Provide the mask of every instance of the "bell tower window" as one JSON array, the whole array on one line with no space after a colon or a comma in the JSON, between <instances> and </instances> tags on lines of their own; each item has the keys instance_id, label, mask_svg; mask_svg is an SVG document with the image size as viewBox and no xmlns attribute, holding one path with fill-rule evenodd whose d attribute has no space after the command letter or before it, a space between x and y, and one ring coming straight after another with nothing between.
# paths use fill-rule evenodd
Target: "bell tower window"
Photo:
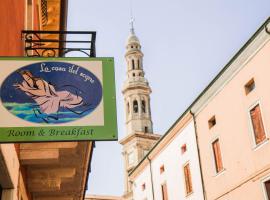
<instances>
[{"instance_id":1,"label":"bell tower window","mask_svg":"<svg viewBox=\"0 0 270 200\"><path fill-rule=\"evenodd\" d=\"M142 112L145 113L146 113L145 104L145 100L142 100L141 104L142 102Z\"/></svg>"},{"instance_id":2,"label":"bell tower window","mask_svg":"<svg viewBox=\"0 0 270 200\"><path fill-rule=\"evenodd\" d=\"M140 69L140 60L138 58L137 63L138 69Z\"/></svg>"},{"instance_id":3,"label":"bell tower window","mask_svg":"<svg viewBox=\"0 0 270 200\"><path fill-rule=\"evenodd\" d=\"M127 109L128 115L130 112L130 110L129 103L127 103Z\"/></svg>"},{"instance_id":4,"label":"bell tower window","mask_svg":"<svg viewBox=\"0 0 270 200\"><path fill-rule=\"evenodd\" d=\"M134 71L135 67L135 62L133 58L132 60L132 68Z\"/></svg>"},{"instance_id":5,"label":"bell tower window","mask_svg":"<svg viewBox=\"0 0 270 200\"><path fill-rule=\"evenodd\" d=\"M133 103L133 109L134 113L138 113L138 104L137 100L134 100Z\"/></svg>"},{"instance_id":6,"label":"bell tower window","mask_svg":"<svg viewBox=\"0 0 270 200\"><path fill-rule=\"evenodd\" d=\"M145 126L145 131L143 132L148 133L148 128L149 127Z\"/></svg>"}]
</instances>

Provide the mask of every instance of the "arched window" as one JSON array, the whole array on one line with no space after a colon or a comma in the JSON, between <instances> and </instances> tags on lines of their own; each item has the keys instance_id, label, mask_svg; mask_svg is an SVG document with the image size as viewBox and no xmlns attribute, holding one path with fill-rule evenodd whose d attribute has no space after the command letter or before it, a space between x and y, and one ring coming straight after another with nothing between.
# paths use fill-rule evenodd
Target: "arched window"
<instances>
[{"instance_id":1,"label":"arched window","mask_svg":"<svg viewBox=\"0 0 270 200\"><path fill-rule=\"evenodd\" d=\"M134 76L132 77L135 77L135 73L131 74Z\"/></svg>"},{"instance_id":2,"label":"arched window","mask_svg":"<svg viewBox=\"0 0 270 200\"><path fill-rule=\"evenodd\" d=\"M128 115L130 112L130 110L129 103L127 103L127 109Z\"/></svg>"},{"instance_id":3,"label":"arched window","mask_svg":"<svg viewBox=\"0 0 270 200\"><path fill-rule=\"evenodd\" d=\"M142 112L145 113L146 112L145 101L146 100L142 100L141 104L142 108Z\"/></svg>"},{"instance_id":4,"label":"arched window","mask_svg":"<svg viewBox=\"0 0 270 200\"><path fill-rule=\"evenodd\" d=\"M133 103L133 111L134 113L138 113L138 104L137 100L134 100Z\"/></svg>"},{"instance_id":5,"label":"arched window","mask_svg":"<svg viewBox=\"0 0 270 200\"><path fill-rule=\"evenodd\" d=\"M132 60L132 68L134 71L135 67L135 62L133 58Z\"/></svg>"},{"instance_id":6,"label":"arched window","mask_svg":"<svg viewBox=\"0 0 270 200\"><path fill-rule=\"evenodd\" d=\"M140 68L140 60L138 58L137 62L137 66L139 70Z\"/></svg>"}]
</instances>

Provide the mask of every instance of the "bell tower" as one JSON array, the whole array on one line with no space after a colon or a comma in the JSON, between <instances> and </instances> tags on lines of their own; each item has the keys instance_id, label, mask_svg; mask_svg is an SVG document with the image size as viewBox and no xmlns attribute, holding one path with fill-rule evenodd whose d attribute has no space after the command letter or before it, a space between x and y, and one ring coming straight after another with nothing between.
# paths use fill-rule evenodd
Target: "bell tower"
<instances>
[{"instance_id":1,"label":"bell tower","mask_svg":"<svg viewBox=\"0 0 270 200\"><path fill-rule=\"evenodd\" d=\"M131 22L131 32L128 38L126 46L126 52L125 57L127 65L127 78L124 84L123 92L125 104L126 120L126 125L127 135L132 134L136 132L153 133L153 128L151 116L150 101L150 97L151 89L148 82L145 77L145 74L143 68L143 54L141 50L141 45L134 31L133 22Z\"/></svg>"},{"instance_id":2,"label":"bell tower","mask_svg":"<svg viewBox=\"0 0 270 200\"><path fill-rule=\"evenodd\" d=\"M127 76L122 92L124 97L125 109L125 114L126 118L125 122L126 130L126 137L119 142L123 145L123 152L125 172L125 184L124 199L131 200L133 195L132 194L132 184L129 179L129 174L145 156L148 152L154 145L161 136L153 133L153 125L151 117L151 113L150 100L151 89L147 80L145 77L145 73L143 69L143 54L141 50L141 45L139 40L135 33L133 24L134 20L131 20L131 25L130 34L127 41L126 47L126 51L125 56L127 68L126 76Z\"/></svg>"}]
</instances>

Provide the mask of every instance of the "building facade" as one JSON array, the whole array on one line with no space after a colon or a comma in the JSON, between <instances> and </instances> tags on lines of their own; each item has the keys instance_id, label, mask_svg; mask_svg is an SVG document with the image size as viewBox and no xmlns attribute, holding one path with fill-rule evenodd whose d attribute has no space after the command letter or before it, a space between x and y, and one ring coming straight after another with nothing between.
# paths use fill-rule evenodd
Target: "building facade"
<instances>
[{"instance_id":1,"label":"building facade","mask_svg":"<svg viewBox=\"0 0 270 200\"><path fill-rule=\"evenodd\" d=\"M242 199L259 200L270 200L270 160L269 156L270 150L269 138L270 124L270 95L268 87L270 81L268 76L270 72L270 59L269 55L270 51L270 22L268 19L263 25L229 63L206 90L200 98L196 101L191 110L195 115L197 127L198 139L198 143L200 151L202 172L205 186L206 195L206 199L213 200L225 200L229 199L234 200Z\"/></svg>"},{"instance_id":2,"label":"building facade","mask_svg":"<svg viewBox=\"0 0 270 200\"><path fill-rule=\"evenodd\" d=\"M90 166L93 147L93 142L45 142L41 143L32 143L0 144L0 200L82 200L84 196ZM23 30L33 30L37 31L49 30L56 31L65 30L66 24L67 1L63 0L0 0L0 25L1 29L0 38L1 38L0 51L0 56L26 56L22 33ZM57 35L45 35L43 39L61 39ZM47 47L52 47L56 44L50 43ZM59 52L54 56L59 56Z\"/></svg>"},{"instance_id":3,"label":"building facade","mask_svg":"<svg viewBox=\"0 0 270 200\"><path fill-rule=\"evenodd\" d=\"M151 200L185 199L196 200L203 199L203 192L199 165L198 152L196 141L195 127L194 125L193 116L188 112L183 114L179 119L161 139L140 164L130 173L130 177L133 183L134 200L139 200L143 199Z\"/></svg>"}]
</instances>

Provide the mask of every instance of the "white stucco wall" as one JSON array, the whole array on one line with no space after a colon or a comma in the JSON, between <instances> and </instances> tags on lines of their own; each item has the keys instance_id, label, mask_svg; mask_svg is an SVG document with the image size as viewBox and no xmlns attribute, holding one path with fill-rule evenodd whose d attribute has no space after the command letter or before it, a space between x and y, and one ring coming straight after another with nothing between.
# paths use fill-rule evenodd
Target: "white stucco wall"
<instances>
[{"instance_id":1,"label":"white stucco wall","mask_svg":"<svg viewBox=\"0 0 270 200\"><path fill-rule=\"evenodd\" d=\"M180 132L176 133L177 135L152 161L152 170L154 186L154 190L155 200L162 200L161 185L166 182L168 190L168 198L174 200L178 199L199 200L203 200L203 192L202 188L200 172L198 156L195 133L194 124L191 120ZM150 169L149 163L135 179L133 188L134 196L134 200L143 200L147 198L147 200L153 200L151 181ZM186 197L184 176L183 168L188 161L190 165L191 176L193 191L194 192L187 196ZM181 152L181 148L185 143L187 147L187 151L183 154ZM164 164L165 171L160 175L160 167ZM145 182L146 188L143 192L141 187Z\"/></svg>"}]
</instances>

